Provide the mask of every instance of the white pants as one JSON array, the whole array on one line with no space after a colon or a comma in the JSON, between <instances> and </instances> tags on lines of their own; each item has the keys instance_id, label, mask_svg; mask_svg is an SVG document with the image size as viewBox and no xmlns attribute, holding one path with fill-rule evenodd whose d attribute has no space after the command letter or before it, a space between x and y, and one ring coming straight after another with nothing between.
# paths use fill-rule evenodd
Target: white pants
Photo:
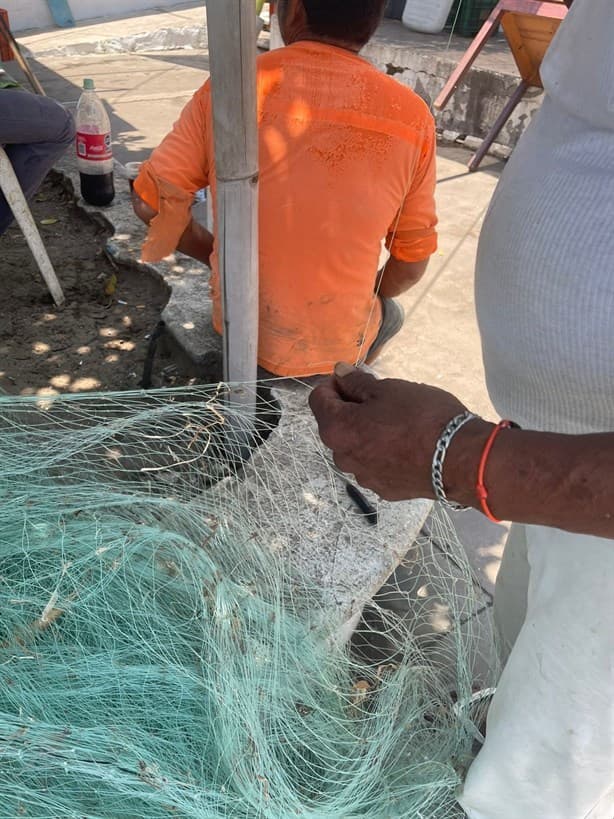
<instances>
[{"instance_id":1,"label":"white pants","mask_svg":"<svg viewBox=\"0 0 614 819\"><path fill-rule=\"evenodd\" d=\"M496 613L503 641L511 650L489 712L485 745L470 768L460 801L470 819L614 819L614 541L535 526L513 526L505 553L496 592Z\"/></svg>"}]
</instances>

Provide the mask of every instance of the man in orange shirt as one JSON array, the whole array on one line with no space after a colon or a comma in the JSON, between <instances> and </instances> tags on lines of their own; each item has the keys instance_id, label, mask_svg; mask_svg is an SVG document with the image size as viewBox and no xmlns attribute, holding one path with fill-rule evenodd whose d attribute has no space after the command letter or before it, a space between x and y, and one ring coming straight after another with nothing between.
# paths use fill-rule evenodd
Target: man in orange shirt
<instances>
[{"instance_id":1,"label":"man in orange shirt","mask_svg":"<svg viewBox=\"0 0 614 819\"><path fill-rule=\"evenodd\" d=\"M332 372L337 360L372 361L403 323L402 309L392 299L419 281L436 246L434 123L426 105L413 91L380 72L358 55L381 21L385 0L282 0L277 9L286 47L259 57L257 73L260 177L259 256L260 311L258 364L275 375L303 377ZM214 328L221 333L221 305L215 237L191 218L190 206L196 190L209 186L215 203L215 171L209 80L188 103L175 127L144 165L133 189L136 214L151 226L142 259L155 262L177 249L210 265ZM385 239L391 258L378 276L381 242Z\"/></svg>"}]
</instances>

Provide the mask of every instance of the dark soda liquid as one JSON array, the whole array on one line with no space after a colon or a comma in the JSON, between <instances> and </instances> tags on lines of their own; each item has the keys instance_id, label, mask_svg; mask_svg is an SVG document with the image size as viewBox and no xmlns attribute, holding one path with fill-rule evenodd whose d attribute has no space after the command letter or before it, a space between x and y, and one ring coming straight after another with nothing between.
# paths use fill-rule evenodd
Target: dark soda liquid
<instances>
[{"instance_id":1,"label":"dark soda liquid","mask_svg":"<svg viewBox=\"0 0 614 819\"><path fill-rule=\"evenodd\" d=\"M80 173L81 194L84 200L92 205L101 207L108 205L113 201L115 194L113 171L109 173L100 175Z\"/></svg>"}]
</instances>

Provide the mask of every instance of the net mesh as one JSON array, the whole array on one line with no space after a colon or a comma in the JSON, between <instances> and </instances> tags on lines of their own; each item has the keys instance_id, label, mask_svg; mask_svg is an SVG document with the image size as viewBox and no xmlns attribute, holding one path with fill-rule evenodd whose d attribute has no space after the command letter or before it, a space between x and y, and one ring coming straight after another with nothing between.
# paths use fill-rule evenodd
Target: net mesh
<instances>
[{"instance_id":1,"label":"net mesh","mask_svg":"<svg viewBox=\"0 0 614 819\"><path fill-rule=\"evenodd\" d=\"M192 388L160 392L75 396L44 399L0 397L0 726L0 816L38 818L232 817L305 818L400 817L439 819L460 815L454 796L478 743L486 693L476 691L476 657L492 650L490 631L477 616L485 601L445 520L437 522L408 553L404 578L397 576L368 608L351 643L331 639L330 612L323 590L297 570L289 552L313 544L313 535L297 522L304 501L304 453L285 443L283 464L266 444L258 449L257 481L247 488L246 422L242 409L229 401L225 388ZM258 427L251 444L261 444L278 422L276 404L261 397ZM345 532L367 525L357 513L344 518ZM479 687L492 685L497 668L489 661ZM321 457L324 492L336 477ZM291 548L271 542L271 512L275 528ZM292 472L293 480L280 482L281 470ZM315 434L307 445L318 450Z\"/></svg>"}]
</instances>

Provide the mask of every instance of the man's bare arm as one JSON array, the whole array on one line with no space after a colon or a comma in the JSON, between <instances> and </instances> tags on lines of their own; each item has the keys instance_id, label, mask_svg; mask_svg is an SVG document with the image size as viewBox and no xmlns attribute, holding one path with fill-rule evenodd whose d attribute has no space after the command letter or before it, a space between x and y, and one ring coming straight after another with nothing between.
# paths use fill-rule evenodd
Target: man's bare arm
<instances>
[{"instance_id":1,"label":"man's bare arm","mask_svg":"<svg viewBox=\"0 0 614 819\"><path fill-rule=\"evenodd\" d=\"M511 429L500 432L488 459L485 483L489 491L488 504L494 515L502 519L549 526L571 531L614 538L614 433L583 435L564 435ZM458 433L458 440L453 441L446 464L446 477L452 496L461 503L477 506L475 487L475 464L479 462L485 442L493 426L480 420L473 422Z\"/></svg>"},{"instance_id":2,"label":"man's bare arm","mask_svg":"<svg viewBox=\"0 0 614 819\"><path fill-rule=\"evenodd\" d=\"M401 261L391 256L383 269L378 289L378 294L384 297L392 298L400 295L416 284L423 276L427 268L429 260L428 258L417 262L407 262Z\"/></svg>"},{"instance_id":3,"label":"man's bare arm","mask_svg":"<svg viewBox=\"0 0 614 819\"><path fill-rule=\"evenodd\" d=\"M310 399L324 443L332 449L335 461L342 470L354 474L359 482L389 500L434 497L431 480L431 464L436 441L447 423L466 408L453 396L436 388L394 379L377 380L364 372L346 368L312 392ZM485 477L489 507L501 519L551 526L576 532L614 538L614 433L572 436L510 429L499 433L489 457ZM448 498L479 509L475 488L479 462L486 441L494 425L477 418L465 425L454 437L445 461L444 482Z\"/></svg>"},{"instance_id":4,"label":"man's bare arm","mask_svg":"<svg viewBox=\"0 0 614 819\"><path fill-rule=\"evenodd\" d=\"M192 220L182 235L176 249L185 254L210 266L210 258L213 248L213 235L205 228L197 222ZM158 213L152 208L133 191L132 196L132 201L134 212L147 226Z\"/></svg>"}]
</instances>

